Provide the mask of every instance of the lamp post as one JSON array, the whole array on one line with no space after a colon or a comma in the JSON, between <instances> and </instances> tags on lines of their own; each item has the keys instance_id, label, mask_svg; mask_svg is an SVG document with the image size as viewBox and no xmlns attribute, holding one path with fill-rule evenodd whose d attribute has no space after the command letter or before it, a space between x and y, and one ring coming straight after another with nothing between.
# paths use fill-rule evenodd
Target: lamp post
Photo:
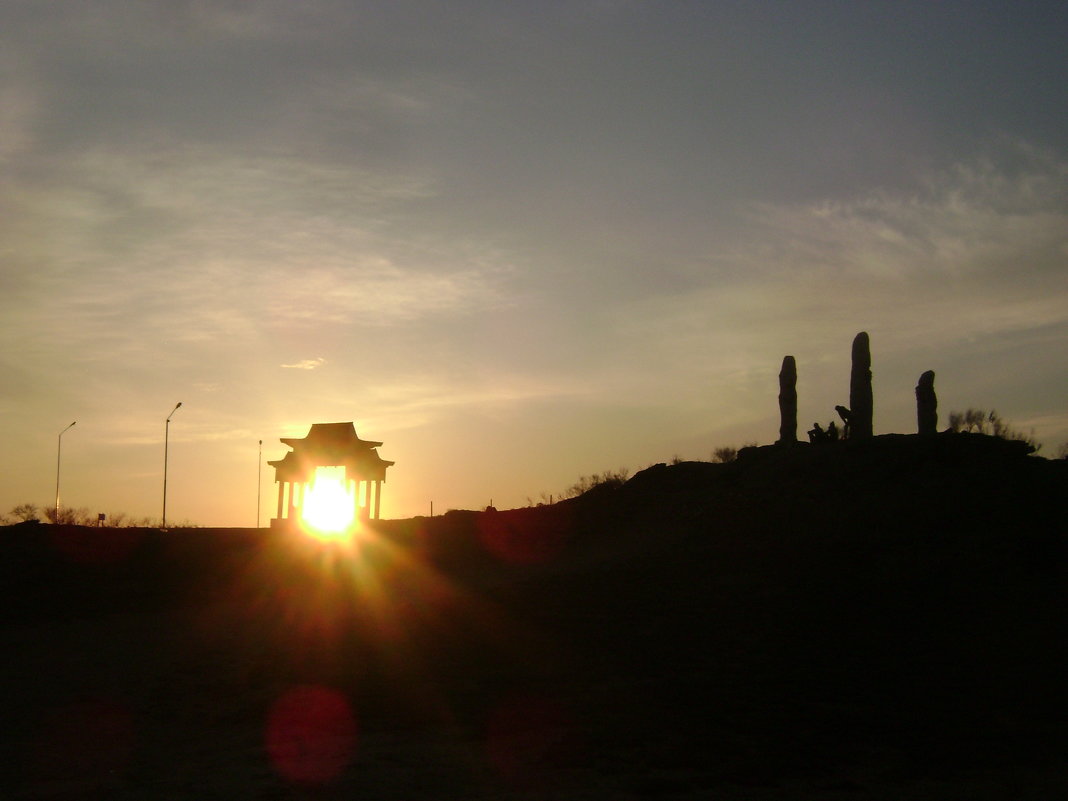
<instances>
[{"instance_id":1,"label":"lamp post","mask_svg":"<svg viewBox=\"0 0 1068 801\"><path fill-rule=\"evenodd\" d=\"M165 424L165 455L164 468L163 491L163 499L162 528L166 529L166 508L167 486L168 451L169 445L169 424L174 413L183 405L179 401L166 419Z\"/></svg>"},{"instance_id":2,"label":"lamp post","mask_svg":"<svg viewBox=\"0 0 1068 801\"><path fill-rule=\"evenodd\" d=\"M257 488L257 503L256 526L257 530L260 526L261 497L262 477L262 438L259 442Z\"/></svg>"},{"instance_id":3,"label":"lamp post","mask_svg":"<svg viewBox=\"0 0 1068 801\"><path fill-rule=\"evenodd\" d=\"M59 523L60 488L60 469L61 447L61 442L63 434L75 425L75 420L59 433L57 440L57 460L55 508L55 515L54 522Z\"/></svg>"}]
</instances>

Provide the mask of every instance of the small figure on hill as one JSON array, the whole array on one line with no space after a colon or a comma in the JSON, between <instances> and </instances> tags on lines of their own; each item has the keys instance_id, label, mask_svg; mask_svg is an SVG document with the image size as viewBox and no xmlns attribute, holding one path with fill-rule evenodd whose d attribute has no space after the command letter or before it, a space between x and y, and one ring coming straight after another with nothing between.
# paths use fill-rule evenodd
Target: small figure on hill
<instances>
[{"instance_id":1,"label":"small figure on hill","mask_svg":"<svg viewBox=\"0 0 1068 801\"><path fill-rule=\"evenodd\" d=\"M811 443L823 442L826 441L827 435L818 422L816 422L811 430L808 431L807 434Z\"/></svg>"},{"instance_id":2,"label":"small figure on hill","mask_svg":"<svg viewBox=\"0 0 1068 801\"><path fill-rule=\"evenodd\" d=\"M842 439L849 439L851 431L851 419L852 415L849 409L841 405L836 405L835 410L839 415L843 422Z\"/></svg>"},{"instance_id":3,"label":"small figure on hill","mask_svg":"<svg viewBox=\"0 0 1068 801\"><path fill-rule=\"evenodd\" d=\"M813 428L807 432L810 443L831 443L838 442L841 437L841 432L835 421L831 420L825 430L818 422L813 424Z\"/></svg>"}]
</instances>

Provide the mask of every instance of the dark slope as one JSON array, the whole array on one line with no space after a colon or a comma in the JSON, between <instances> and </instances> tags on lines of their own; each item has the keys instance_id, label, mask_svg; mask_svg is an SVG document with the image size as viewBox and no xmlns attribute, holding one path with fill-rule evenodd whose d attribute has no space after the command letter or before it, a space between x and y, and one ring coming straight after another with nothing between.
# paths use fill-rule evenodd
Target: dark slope
<instances>
[{"instance_id":1,"label":"dark slope","mask_svg":"<svg viewBox=\"0 0 1068 801\"><path fill-rule=\"evenodd\" d=\"M264 754L264 720L285 688L311 684L335 688L351 700L361 730L358 756L317 797L587 797L818 797L855 791L866 797L1005 797L1048 797L1068 789L1062 756L1068 746L1065 567L1067 463L1027 457L1011 443L980 436L942 435L929 440L892 435L847 445L746 449L736 463L657 465L625 483L550 507L383 522L355 556L292 536L250 530L106 531L20 526L2 530L6 709L10 717L2 778L14 797L188 797L295 797ZM87 706L101 724L78 726L117 746L75 760L40 756L73 737L56 715Z\"/></svg>"},{"instance_id":2,"label":"dark slope","mask_svg":"<svg viewBox=\"0 0 1068 801\"><path fill-rule=\"evenodd\" d=\"M694 463L646 469L621 488L592 494L572 504L568 550L585 569L507 588L505 606L528 614L590 660L591 684L606 674L631 681L603 700L616 737L634 736L628 747L654 750L662 761L680 761L712 783L730 777L755 780L833 770L877 755L904 775L923 775L1059 756L1068 742L1068 662L1059 648L1067 636L1065 585L1068 463L1029 458L1015 443L958 434L932 439L889 435L849 446L752 449L731 465ZM519 510L509 521L518 532L540 525ZM629 692L630 704L619 707L617 693Z\"/></svg>"}]
</instances>

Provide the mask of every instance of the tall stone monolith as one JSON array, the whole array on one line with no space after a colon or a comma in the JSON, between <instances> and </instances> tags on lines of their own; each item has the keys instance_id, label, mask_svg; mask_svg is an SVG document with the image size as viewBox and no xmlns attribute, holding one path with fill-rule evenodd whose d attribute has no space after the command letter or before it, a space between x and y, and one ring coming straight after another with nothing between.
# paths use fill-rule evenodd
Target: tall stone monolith
<instances>
[{"instance_id":1,"label":"tall stone monolith","mask_svg":"<svg viewBox=\"0 0 1068 801\"><path fill-rule=\"evenodd\" d=\"M795 358L789 355L784 357L779 375L780 392L778 397L781 417L779 444L791 444L797 442L797 403L796 382L797 376Z\"/></svg>"},{"instance_id":2,"label":"tall stone monolith","mask_svg":"<svg viewBox=\"0 0 1068 801\"><path fill-rule=\"evenodd\" d=\"M935 372L930 370L922 373L915 389L916 394L918 433L922 435L933 435L937 433L938 416L937 411L937 398L934 386Z\"/></svg>"},{"instance_id":3,"label":"tall stone monolith","mask_svg":"<svg viewBox=\"0 0 1068 801\"><path fill-rule=\"evenodd\" d=\"M873 434L873 400L870 346L869 335L865 332L859 332L854 339L852 346L852 364L850 384L851 439L861 439L870 438Z\"/></svg>"}]
</instances>

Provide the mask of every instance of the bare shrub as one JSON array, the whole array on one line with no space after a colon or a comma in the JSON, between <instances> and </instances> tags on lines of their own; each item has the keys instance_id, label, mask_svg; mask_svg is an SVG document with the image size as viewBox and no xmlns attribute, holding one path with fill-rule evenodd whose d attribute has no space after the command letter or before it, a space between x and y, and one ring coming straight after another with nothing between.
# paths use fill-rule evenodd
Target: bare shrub
<instances>
[{"instance_id":1,"label":"bare shrub","mask_svg":"<svg viewBox=\"0 0 1068 801\"><path fill-rule=\"evenodd\" d=\"M140 527L149 528L160 528L162 523L161 519L149 516L134 517L123 511L115 511L107 513L103 521L99 520L99 515L85 507L76 508L60 506L58 516L54 506L43 507L32 503L23 503L14 507L6 514L0 515L0 525L43 519L51 523L66 525L118 528ZM199 528L200 524L184 519L169 526L171 528Z\"/></svg>"},{"instance_id":2,"label":"bare shrub","mask_svg":"<svg viewBox=\"0 0 1068 801\"><path fill-rule=\"evenodd\" d=\"M1038 452L1042 446L1035 438L1033 429L1029 434L1015 429L994 410L987 412L980 409L969 408L964 411L954 411L949 414L949 429L956 433L962 432L983 434L997 437L1003 439L1024 442L1032 448L1032 452Z\"/></svg>"},{"instance_id":3,"label":"bare shrub","mask_svg":"<svg viewBox=\"0 0 1068 801\"><path fill-rule=\"evenodd\" d=\"M625 483L629 475L629 468L623 467L616 471L608 470L602 473L595 473L588 476L583 475L563 493L563 497L578 497L597 487L604 486L617 487Z\"/></svg>"},{"instance_id":4,"label":"bare shrub","mask_svg":"<svg viewBox=\"0 0 1068 801\"><path fill-rule=\"evenodd\" d=\"M8 515L16 521L24 522L39 519L40 511L36 504L28 503L24 503L14 506Z\"/></svg>"},{"instance_id":5,"label":"bare shrub","mask_svg":"<svg viewBox=\"0 0 1068 801\"><path fill-rule=\"evenodd\" d=\"M128 515L124 512L112 512L107 514L104 525L110 527L123 527L128 525Z\"/></svg>"},{"instance_id":6,"label":"bare shrub","mask_svg":"<svg viewBox=\"0 0 1068 801\"><path fill-rule=\"evenodd\" d=\"M91 514L86 507L73 508L60 506L57 514L57 509L53 507L45 508L44 513L49 522L62 525L77 525L82 526L95 525L97 521L95 514Z\"/></svg>"},{"instance_id":7,"label":"bare shrub","mask_svg":"<svg viewBox=\"0 0 1068 801\"><path fill-rule=\"evenodd\" d=\"M720 463L729 463L737 460L738 449L732 446L722 446L714 449L712 453L713 461Z\"/></svg>"}]
</instances>

